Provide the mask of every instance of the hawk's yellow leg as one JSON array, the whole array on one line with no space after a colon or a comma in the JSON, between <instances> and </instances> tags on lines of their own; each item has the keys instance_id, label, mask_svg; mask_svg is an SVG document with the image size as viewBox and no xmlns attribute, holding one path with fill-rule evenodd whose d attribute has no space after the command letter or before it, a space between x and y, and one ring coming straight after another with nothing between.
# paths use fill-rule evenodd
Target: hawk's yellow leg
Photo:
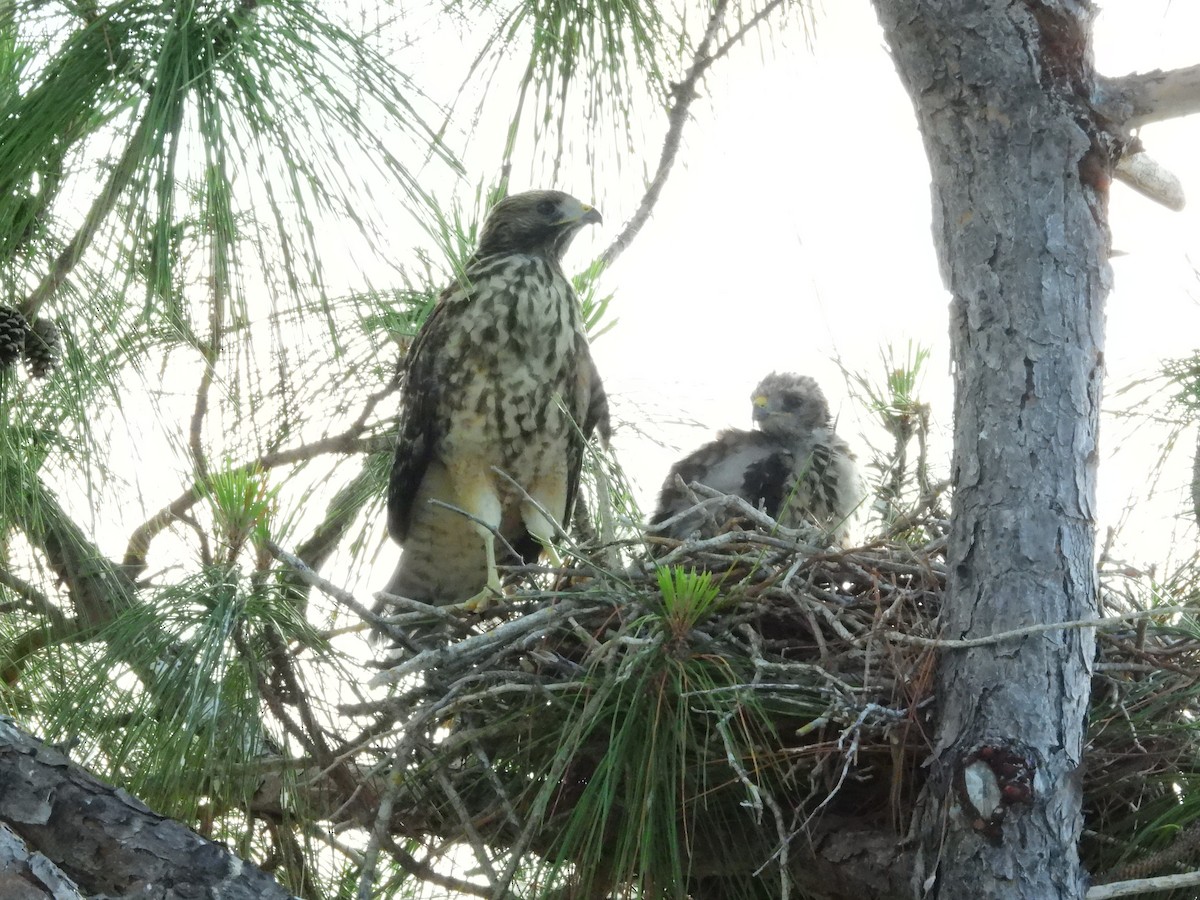
<instances>
[{"instance_id":1,"label":"hawk's yellow leg","mask_svg":"<svg viewBox=\"0 0 1200 900\"><path fill-rule=\"evenodd\" d=\"M532 502L527 497L522 504L522 518L528 531L542 546L550 566L554 568L562 568L564 562L551 542L558 534L557 524L550 520L543 510L554 516L561 522L565 515L566 501L566 482L565 473L558 471L552 471L535 480L528 488L529 497L536 502Z\"/></svg>"},{"instance_id":2,"label":"hawk's yellow leg","mask_svg":"<svg viewBox=\"0 0 1200 900\"><path fill-rule=\"evenodd\" d=\"M473 612L482 611L496 602L502 595L502 585L496 564L494 531L499 528L502 517L501 501L485 466L468 462L451 466L456 488L462 508L474 517L472 525L483 543L486 565L486 582L480 591L460 604L461 608Z\"/></svg>"},{"instance_id":3,"label":"hawk's yellow leg","mask_svg":"<svg viewBox=\"0 0 1200 900\"><path fill-rule=\"evenodd\" d=\"M486 561L487 581L483 589L462 603L461 607L470 612L479 612L486 609L496 602L502 595L502 584L497 570L495 552L495 541L492 531L484 526L475 522L475 527L484 543Z\"/></svg>"}]
</instances>

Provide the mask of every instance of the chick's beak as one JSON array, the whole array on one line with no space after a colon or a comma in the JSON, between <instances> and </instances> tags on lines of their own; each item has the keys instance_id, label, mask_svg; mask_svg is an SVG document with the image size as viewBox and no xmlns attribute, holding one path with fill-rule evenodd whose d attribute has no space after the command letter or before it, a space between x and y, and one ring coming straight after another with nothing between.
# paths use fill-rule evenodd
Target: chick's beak
<instances>
[{"instance_id":1,"label":"chick's beak","mask_svg":"<svg viewBox=\"0 0 1200 900\"><path fill-rule=\"evenodd\" d=\"M767 397L759 395L752 398L752 419L756 422L764 421L769 415Z\"/></svg>"}]
</instances>

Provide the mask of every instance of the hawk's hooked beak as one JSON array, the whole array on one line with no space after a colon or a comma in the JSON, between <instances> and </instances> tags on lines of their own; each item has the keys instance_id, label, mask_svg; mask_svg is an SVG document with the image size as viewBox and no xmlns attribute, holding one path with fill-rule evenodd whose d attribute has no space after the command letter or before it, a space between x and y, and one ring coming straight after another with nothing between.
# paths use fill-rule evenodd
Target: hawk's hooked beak
<instances>
[{"instance_id":1,"label":"hawk's hooked beak","mask_svg":"<svg viewBox=\"0 0 1200 900\"><path fill-rule=\"evenodd\" d=\"M554 222L554 227L566 227L573 231L588 223L602 223L602 217L599 211L586 203L579 202L576 204L564 204L565 208L560 208L558 219Z\"/></svg>"}]
</instances>

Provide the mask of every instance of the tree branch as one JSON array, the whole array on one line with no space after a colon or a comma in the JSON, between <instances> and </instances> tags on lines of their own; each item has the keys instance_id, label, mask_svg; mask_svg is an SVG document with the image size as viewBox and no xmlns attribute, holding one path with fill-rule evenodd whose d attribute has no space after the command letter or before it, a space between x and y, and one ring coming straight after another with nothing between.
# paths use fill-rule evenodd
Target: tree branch
<instances>
[{"instance_id":1,"label":"tree branch","mask_svg":"<svg viewBox=\"0 0 1200 900\"><path fill-rule=\"evenodd\" d=\"M872 633L859 639L861 643L869 642L879 637L892 643L905 644L947 650L958 650L993 645L1006 641L1052 631L1090 628L1103 629L1115 627L1136 620L1181 613L1196 614L1195 606L1180 605L1141 610L1106 617L1037 624L978 638L957 640L937 638L930 638L893 631L885 632L879 635Z\"/></svg>"},{"instance_id":2,"label":"tree branch","mask_svg":"<svg viewBox=\"0 0 1200 900\"><path fill-rule=\"evenodd\" d=\"M142 118L131 136L123 154L114 167L105 188L96 199L87 214L82 225L74 237L55 259L51 269L20 307L20 311L27 320L32 322L45 301L51 297L74 268L116 203L117 199L129 184L144 156L153 119L148 110L142 110Z\"/></svg>"},{"instance_id":3,"label":"tree branch","mask_svg":"<svg viewBox=\"0 0 1200 900\"><path fill-rule=\"evenodd\" d=\"M56 626L68 624L68 618L50 600L48 596L33 586L5 569L0 568L0 585L7 588L26 600L29 606L40 615L48 619Z\"/></svg>"},{"instance_id":4,"label":"tree branch","mask_svg":"<svg viewBox=\"0 0 1200 900\"><path fill-rule=\"evenodd\" d=\"M1128 153L1119 159L1113 172L1115 178L1148 198L1174 211L1181 211L1187 203L1181 182L1176 176L1143 151L1139 151Z\"/></svg>"},{"instance_id":5,"label":"tree branch","mask_svg":"<svg viewBox=\"0 0 1200 900\"><path fill-rule=\"evenodd\" d=\"M382 400L399 389L400 380L393 378L378 390L368 396L357 417L342 433L286 450L272 451L244 464L236 471L249 473L313 459L322 454L371 452L377 449L371 439L362 439L371 415ZM139 573L146 568L145 558L153 538L182 517L201 497L208 483L206 478L201 478L187 491L135 529L128 543L123 564L130 572ZM344 490L336 497L326 521L312 536L301 548L301 557L317 568L348 528L353 515L335 516L335 504L346 495ZM351 485L357 484L366 476L361 474Z\"/></svg>"},{"instance_id":6,"label":"tree branch","mask_svg":"<svg viewBox=\"0 0 1200 900\"><path fill-rule=\"evenodd\" d=\"M1192 511L1196 524L1200 527L1200 432L1198 432L1193 461L1192 476L1190 491L1192 503Z\"/></svg>"},{"instance_id":7,"label":"tree branch","mask_svg":"<svg viewBox=\"0 0 1200 900\"><path fill-rule=\"evenodd\" d=\"M264 872L230 854L222 845L206 840L177 821L161 817L120 789L104 784L65 756L16 728L10 721L0 720L0 820L81 886L85 895L129 896L130 885L138 885L138 893L148 896L215 896L285 900L291 896Z\"/></svg>"},{"instance_id":8,"label":"tree branch","mask_svg":"<svg viewBox=\"0 0 1200 900\"><path fill-rule=\"evenodd\" d=\"M1200 64L1188 67L1164 71L1157 70L1111 78L1099 76L1097 80L1098 95L1097 110L1131 130L1147 124L1184 116L1200 112Z\"/></svg>"},{"instance_id":9,"label":"tree branch","mask_svg":"<svg viewBox=\"0 0 1200 900\"><path fill-rule=\"evenodd\" d=\"M351 428L340 434L288 449L267 453L237 468L237 472L251 473L309 460L326 453L339 453L348 454L373 450L370 442L364 442L361 436L366 426L356 422ZM208 479L202 479L135 529L127 545L123 563L131 572L140 573L146 566L145 558L152 540L200 500L208 484Z\"/></svg>"},{"instance_id":10,"label":"tree branch","mask_svg":"<svg viewBox=\"0 0 1200 900\"><path fill-rule=\"evenodd\" d=\"M1161 891L1168 891L1200 885L1200 870L1187 873L1148 878L1095 886L1089 888L1086 894L1086 900L1107 900L1118 897L1146 894Z\"/></svg>"},{"instance_id":11,"label":"tree branch","mask_svg":"<svg viewBox=\"0 0 1200 900\"><path fill-rule=\"evenodd\" d=\"M85 900L72 880L56 865L41 853L30 849L20 836L4 823L0 821L0 859L5 860L0 872L0 896L33 900L44 897L48 900Z\"/></svg>"},{"instance_id":12,"label":"tree branch","mask_svg":"<svg viewBox=\"0 0 1200 900\"><path fill-rule=\"evenodd\" d=\"M211 360L207 351L204 355L204 367L197 389L193 412L190 420L188 445L191 453L196 474L202 481L207 481L210 475L207 457L202 441L203 424L208 411L209 394L214 375L215 356L218 351L213 350ZM210 346L219 347L219 338L215 329Z\"/></svg>"},{"instance_id":13,"label":"tree branch","mask_svg":"<svg viewBox=\"0 0 1200 900\"><path fill-rule=\"evenodd\" d=\"M1114 78L1097 76L1093 106L1104 117L1114 123L1116 132L1129 133L1144 125L1200 112L1200 65L1166 71L1157 70ZM1140 141L1132 140L1114 169L1113 176L1150 199L1176 211L1182 210L1186 202L1179 179L1144 152Z\"/></svg>"},{"instance_id":14,"label":"tree branch","mask_svg":"<svg viewBox=\"0 0 1200 900\"><path fill-rule=\"evenodd\" d=\"M317 588L330 597L341 603L366 622L374 627L386 629L388 622L358 602L353 595L317 574L303 559L283 549L272 541L267 541L266 546L272 556L289 567L298 579L309 585Z\"/></svg>"},{"instance_id":15,"label":"tree branch","mask_svg":"<svg viewBox=\"0 0 1200 900\"><path fill-rule=\"evenodd\" d=\"M722 25L729 6L729 0L719 0L714 6L703 36L693 58L693 62L682 81L672 85L673 102L667 117L668 126L657 168L634 214L597 260L599 270L607 269L633 241L650 217L668 178L680 148L683 129L688 119L690 106L699 95L697 90L700 80L716 61L723 57L752 30L783 4L786 0L771 0L715 50L711 50Z\"/></svg>"},{"instance_id":16,"label":"tree branch","mask_svg":"<svg viewBox=\"0 0 1200 900\"><path fill-rule=\"evenodd\" d=\"M29 498L29 514L14 524L21 529L32 546L42 553L67 590L76 614L73 621L51 617L49 631L25 644L26 652L34 652L45 638L57 640L89 640L120 616L141 603L137 586L125 570L104 555L62 508L51 491L36 477L26 478L23 488ZM128 662L145 685L162 702L173 702L159 690L162 663L182 661L162 659L151 663L129 646L113 641L110 646L116 656ZM142 626L145 639L165 648L173 644L158 624L147 621ZM8 650L21 649L21 644L14 644Z\"/></svg>"},{"instance_id":17,"label":"tree branch","mask_svg":"<svg viewBox=\"0 0 1200 900\"><path fill-rule=\"evenodd\" d=\"M105 557L61 507L54 496L37 477L29 477L25 485L33 512L26 521L17 523L32 544L43 552L50 564L69 592L79 625L83 628L98 628L111 622L118 613L134 605L137 591L133 581L118 567Z\"/></svg>"}]
</instances>

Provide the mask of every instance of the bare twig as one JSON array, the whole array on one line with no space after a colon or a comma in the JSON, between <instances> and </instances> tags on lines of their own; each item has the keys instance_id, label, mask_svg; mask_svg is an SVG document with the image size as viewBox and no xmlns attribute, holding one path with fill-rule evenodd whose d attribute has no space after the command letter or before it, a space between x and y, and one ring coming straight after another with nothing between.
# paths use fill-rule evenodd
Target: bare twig
<instances>
[{"instance_id":1,"label":"bare twig","mask_svg":"<svg viewBox=\"0 0 1200 900\"><path fill-rule=\"evenodd\" d=\"M498 877L482 838L472 821L472 816L462 798L447 775L438 759L431 753L426 751L426 759L433 768L434 777L459 819L459 823L475 855L477 861L484 872L492 889L492 896L498 900L508 897L507 884L498 885Z\"/></svg>"},{"instance_id":2,"label":"bare twig","mask_svg":"<svg viewBox=\"0 0 1200 900\"><path fill-rule=\"evenodd\" d=\"M476 884L438 872L426 861L418 860L400 846L389 836L384 836L382 844L401 868L427 882L457 892L491 899L494 893L486 886Z\"/></svg>"},{"instance_id":3,"label":"bare twig","mask_svg":"<svg viewBox=\"0 0 1200 900\"><path fill-rule=\"evenodd\" d=\"M313 459L327 453L351 454L367 450L361 439L365 427L357 423L349 429L339 434L284 450L269 452L236 468L236 472L249 474ZM160 510L136 528L131 536L126 548L123 564L129 570L139 572L145 568L145 558L152 539L177 520L203 497L208 487L208 479L201 479L168 505Z\"/></svg>"},{"instance_id":4,"label":"bare twig","mask_svg":"<svg viewBox=\"0 0 1200 900\"><path fill-rule=\"evenodd\" d=\"M149 146L149 137L154 118L144 107L141 111L141 119L129 139L123 154L114 166L108 181L88 212L80 229L55 260L50 270L19 308L26 320L33 321L42 306L60 287L89 246L122 193L130 183Z\"/></svg>"},{"instance_id":5,"label":"bare twig","mask_svg":"<svg viewBox=\"0 0 1200 900\"><path fill-rule=\"evenodd\" d=\"M668 115L668 126L656 171L651 179L635 213L600 256L597 263L599 269L608 268L633 241L650 217L668 178L680 148L683 130L688 118L691 105L698 96L698 86L703 77L715 62L723 57L752 30L783 4L786 0L771 0L728 39L714 50L713 48L729 7L729 0L719 0L713 6L705 31L693 57L693 61L682 81L672 85L673 102Z\"/></svg>"},{"instance_id":6,"label":"bare twig","mask_svg":"<svg viewBox=\"0 0 1200 900\"><path fill-rule=\"evenodd\" d=\"M400 780L391 777L388 787L379 798L378 810L369 834L368 844L364 852L357 890L358 900L371 900L376 896L375 883L380 850L388 834L390 821L400 787ZM398 767L400 761L400 747L392 754L392 768Z\"/></svg>"},{"instance_id":7,"label":"bare twig","mask_svg":"<svg viewBox=\"0 0 1200 900\"><path fill-rule=\"evenodd\" d=\"M278 546L275 542L268 540L265 545L272 556L289 567L304 582L311 585L345 606L369 624L382 630L386 633L390 625L389 620L376 614L358 602L351 593L322 577L296 556ZM392 599L394 595L382 595ZM393 598L401 601L407 598Z\"/></svg>"},{"instance_id":8,"label":"bare twig","mask_svg":"<svg viewBox=\"0 0 1200 900\"><path fill-rule=\"evenodd\" d=\"M1133 611L1109 617L1038 624L979 638L954 640L938 638L928 638L891 631L858 639L860 643L876 637L892 642L947 650L966 649L997 644L1009 640L1052 631L1088 628L1107 629L1136 620L1180 613L1197 613L1196 607L1184 605Z\"/></svg>"},{"instance_id":9,"label":"bare twig","mask_svg":"<svg viewBox=\"0 0 1200 900\"><path fill-rule=\"evenodd\" d=\"M761 819L762 809L764 805L771 811L779 839L779 852L771 859L778 859L780 874L780 900L786 900L790 895L791 881L788 871L788 850L789 838L782 811L779 804L770 792L751 780L746 769L738 759L738 752L729 734L728 723L736 712L732 710L723 715L716 725L726 753L726 761L750 796L750 805L755 811L756 825ZM754 874L761 873L762 867Z\"/></svg>"},{"instance_id":10,"label":"bare twig","mask_svg":"<svg viewBox=\"0 0 1200 900\"><path fill-rule=\"evenodd\" d=\"M499 625L486 632L472 636L448 646L426 650L392 668L380 672L370 682L371 687L399 682L407 676L426 669L443 667L451 660L459 661L476 659L490 652L494 647L510 643L518 636L544 629L551 623L569 616L578 606L578 602L565 599L559 603Z\"/></svg>"},{"instance_id":11,"label":"bare twig","mask_svg":"<svg viewBox=\"0 0 1200 900\"><path fill-rule=\"evenodd\" d=\"M1148 878L1094 886L1088 889L1085 896L1087 900L1109 900L1113 898L1179 889L1200 885L1200 870L1188 873Z\"/></svg>"}]
</instances>

